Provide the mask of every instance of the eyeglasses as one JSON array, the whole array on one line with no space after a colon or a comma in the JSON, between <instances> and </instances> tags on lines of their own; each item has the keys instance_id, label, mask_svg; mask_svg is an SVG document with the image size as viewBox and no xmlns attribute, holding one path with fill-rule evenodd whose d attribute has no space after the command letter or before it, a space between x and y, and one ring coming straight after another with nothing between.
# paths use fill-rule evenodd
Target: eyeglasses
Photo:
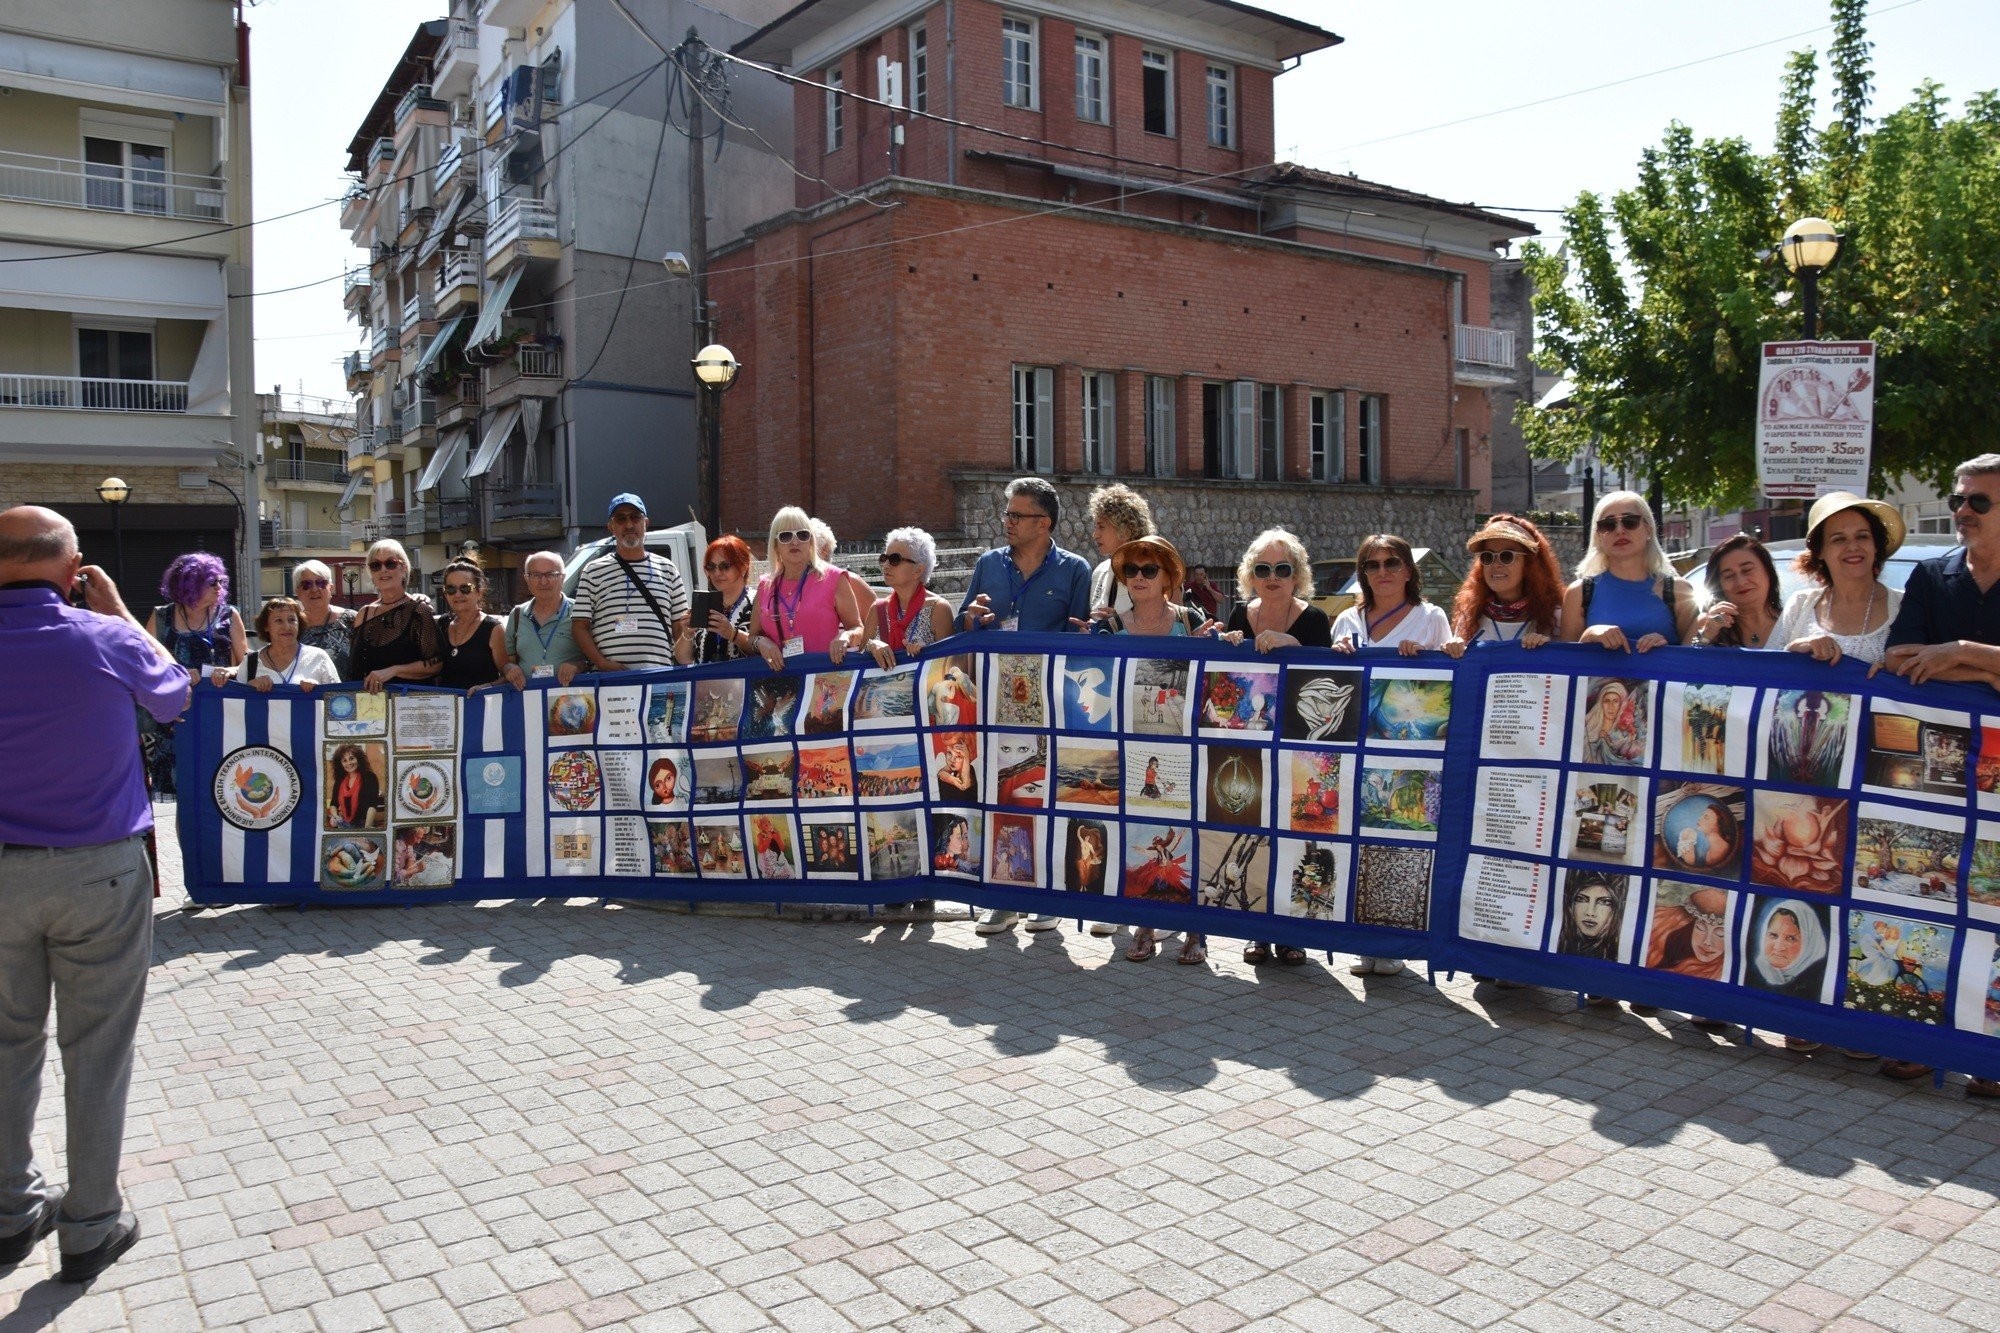
<instances>
[{"instance_id":1,"label":"eyeglasses","mask_svg":"<svg viewBox=\"0 0 2000 1333\"><path fill-rule=\"evenodd\" d=\"M402 562L392 559L380 560L370 559L367 567L374 572L397 569L402 567Z\"/></svg>"},{"instance_id":2,"label":"eyeglasses","mask_svg":"<svg viewBox=\"0 0 2000 1333\"><path fill-rule=\"evenodd\" d=\"M468 583L464 584L445 584L442 591L447 595L464 595L471 594L475 589L475 585Z\"/></svg>"},{"instance_id":3,"label":"eyeglasses","mask_svg":"<svg viewBox=\"0 0 2000 1333\"><path fill-rule=\"evenodd\" d=\"M296 587L303 590L322 589L329 587L329 581L325 579L313 578L301 578L296 581Z\"/></svg>"},{"instance_id":4,"label":"eyeglasses","mask_svg":"<svg viewBox=\"0 0 2000 1333\"><path fill-rule=\"evenodd\" d=\"M1509 549L1496 551L1490 550L1482 550L1477 553L1478 562L1482 565L1498 564L1502 566L1511 566L1523 553Z\"/></svg>"},{"instance_id":5,"label":"eyeglasses","mask_svg":"<svg viewBox=\"0 0 2000 1333\"><path fill-rule=\"evenodd\" d=\"M905 564L917 565L918 561L899 552L885 552L879 556L879 562L883 567L892 568Z\"/></svg>"},{"instance_id":6,"label":"eyeglasses","mask_svg":"<svg viewBox=\"0 0 2000 1333\"><path fill-rule=\"evenodd\" d=\"M1048 515L1036 511L1020 512L1008 510L1002 513L1003 523L1015 523L1048 518Z\"/></svg>"},{"instance_id":7,"label":"eyeglasses","mask_svg":"<svg viewBox=\"0 0 2000 1333\"><path fill-rule=\"evenodd\" d=\"M554 570L539 570L526 572L524 577L531 580L560 578L562 573L560 569Z\"/></svg>"},{"instance_id":8,"label":"eyeglasses","mask_svg":"<svg viewBox=\"0 0 2000 1333\"><path fill-rule=\"evenodd\" d=\"M1360 561L1360 569L1365 574L1385 571L1389 572L1398 571L1404 568L1404 563L1401 557L1394 555L1377 559Z\"/></svg>"},{"instance_id":9,"label":"eyeglasses","mask_svg":"<svg viewBox=\"0 0 2000 1333\"><path fill-rule=\"evenodd\" d=\"M1965 507L1970 507L1975 514L1986 514L1993 508L1995 501L1993 497L1978 493L1955 493L1947 498L1947 504L1950 511L1955 514Z\"/></svg>"},{"instance_id":10,"label":"eyeglasses","mask_svg":"<svg viewBox=\"0 0 2000 1333\"><path fill-rule=\"evenodd\" d=\"M1595 526L1599 533L1610 533L1622 528L1628 532L1645 527L1649 521L1645 515L1629 512L1619 514L1605 515L1597 520Z\"/></svg>"},{"instance_id":11,"label":"eyeglasses","mask_svg":"<svg viewBox=\"0 0 2000 1333\"><path fill-rule=\"evenodd\" d=\"M1162 566L1156 563L1137 564L1131 563L1126 563L1121 566L1121 574L1127 580L1138 578L1153 579L1158 577L1162 571Z\"/></svg>"},{"instance_id":12,"label":"eyeglasses","mask_svg":"<svg viewBox=\"0 0 2000 1333\"><path fill-rule=\"evenodd\" d=\"M1288 579L1294 575L1294 567L1289 561L1276 563L1258 562L1252 566L1252 577L1259 580L1271 578Z\"/></svg>"},{"instance_id":13,"label":"eyeglasses","mask_svg":"<svg viewBox=\"0 0 2000 1333\"><path fill-rule=\"evenodd\" d=\"M704 562L703 567L704 571L711 575L729 571L737 567L733 562L725 561L721 562Z\"/></svg>"},{"instance_id":14,"label":"eyeglasses","mask_svg":"<svg viewBox=\"0 0 2000 1333\"><path fill-rule=\"evenodd\" d=\"M782 544L802 544L810 541L812 535L810 530L788 530L775 533L775 539Z\"/></svg>"}]
</instances>

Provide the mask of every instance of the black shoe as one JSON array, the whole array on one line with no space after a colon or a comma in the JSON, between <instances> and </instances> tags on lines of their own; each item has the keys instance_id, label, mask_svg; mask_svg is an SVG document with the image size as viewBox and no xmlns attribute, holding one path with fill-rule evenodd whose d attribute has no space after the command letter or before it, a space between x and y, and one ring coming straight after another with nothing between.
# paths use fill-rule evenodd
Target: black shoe
<instances>
[{"instance_id":1,"label":"black shoe","mask_svg":"<svg viewBox=\"0 0 2000 1333\"><path fill-rule=\"evenodd\" d=\"M90 1282L130 1249L139 1237L139 1224L135 1214L123 1213L111 1232L103 1242L89 1251L63 1254L57 1280L69 1284L81 1284Z\"/></svg>"},{"instance_id":2,"label":"black shoe","mask_svg":"<svg viewBox=\"0 0 2000 1333\"><path fill-rule=\"evenodd\" d=\"M0 1238L0 1267L10 1267L23 1261L46 1236L55 1229L63 1194L58 1192L46 1200L40 1216L25 1229L11 1236Z\"/></svg>"}]
</instances>

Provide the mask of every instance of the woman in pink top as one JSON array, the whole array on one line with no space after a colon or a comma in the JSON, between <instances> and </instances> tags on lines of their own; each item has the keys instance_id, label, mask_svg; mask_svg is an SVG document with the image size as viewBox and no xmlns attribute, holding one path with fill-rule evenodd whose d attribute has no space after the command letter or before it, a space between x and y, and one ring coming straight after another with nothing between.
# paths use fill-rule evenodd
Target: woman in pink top
<instances>
[{"instance_id":1,"label":"woman in pink top","mask_svg":"<svg viewBox=\"0 0 2000 1333\"><path fill-rule=\"evenodd\" d=\"M753 647L773 670L782 670L786 657L824 652L838 665L849 648L858 647L862 630L862 609L845 572L822 561L817 552L808 514L793 505L780 509L772 520L767 551L773 567L760 581L755 596L757 637Z\"/></svg>"}]
</instances>

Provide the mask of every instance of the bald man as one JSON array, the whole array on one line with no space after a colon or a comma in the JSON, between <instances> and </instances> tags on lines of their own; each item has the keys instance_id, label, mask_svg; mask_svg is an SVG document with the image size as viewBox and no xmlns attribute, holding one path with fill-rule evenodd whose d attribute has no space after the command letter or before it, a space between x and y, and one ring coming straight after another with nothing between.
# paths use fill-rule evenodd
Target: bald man
<instances>
[{"instance_id":1,"label":"bald man","mask_svg":"<svg viewBox=\"0 0 2000 1333\"><path fill-rule=\"evenodd\" d=\"M531 554L522 563L523 576L531 593L531 599L514 607L504 623L504 678L518 690L524 689L530 679L551 679L565 687L589 665L574 635L572 600L562 592L563 562L557 554L544 551Z\"/></svg>"},{"instance_id":2,"label":"bald man","mask_svg":"<svg viewBox=\"0 0 2000 1333\"><path fill-rule=\"evenodd\" d=\"M60 514L33 505L0 510L0 775L0 930L0 1270L24 1261L50 1231L58 1232L61 1282L87 1283L133 1246L138 1236L138 1218L124 1209L118 1175L136 1030L143 1001L152 940L152 878L142 839L152 822L133 712L135 703L163 723L177 719L189 700L190 676L133 618L103 569L83 566L74 529ZM32 1144L52 998L64 1073L69 1182L67 1193L47 1184L33 1157ZM71 606L67 596L80 586L88 609Z\"/></svg>"}]
</instances>

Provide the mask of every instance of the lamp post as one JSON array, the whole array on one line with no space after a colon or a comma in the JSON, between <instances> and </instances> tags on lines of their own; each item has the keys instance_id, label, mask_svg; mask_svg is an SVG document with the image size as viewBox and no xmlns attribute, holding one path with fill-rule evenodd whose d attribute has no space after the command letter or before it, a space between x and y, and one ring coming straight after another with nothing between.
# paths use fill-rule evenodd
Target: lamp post
<instances>
[{"instance_id":1,"label":"lamp post","mask_svg":"<svg viewBox=\"0 0 2000 1333\"><path fill-rule=\"evenodd\" d=\"M740 365L727 347L711 342L698 351L692 363L695 376L702 387L705 423L708 493L705 498L711 539L717 535L720 524L720 504L721 438L720 399L737 377Z\"/></svg>"},{"instance_id":2,"label":"lamp post","mask_svg":"<svg viewBox=\"0 0 2000 1333\"><path fill-rule=\"evenodd\" d=\"M241 496L231 487L209 476L208 484L224 490L235 503L235 512L232 517L232 545L238 567L234 581L240 605L255 605L259 590L250 586L244 581L248 572L243 566L241 535L248 527L249 519Z\"/></svg>"},{"instance_id":3,"label":"lamp post","mask_svg":"<svg viewBox=\"0 0 2000 1333\"><path fill-rule=\"evenodd\" d=\"M345 585L347 605L351 608L355 600L359 582L359 568L354 564L350 563L345 566L343 573L343 578Z\"/></svg>"},{"instance_id":4,"label":"lamp post","mask_svg":"<svg viewBox=\"0 0 2000 1333\"><path fill-rule=\"evenodd\" d=\"M1818 283L1820 275L1836 262L1842 249L1843 240L1832 223L1823 218L1809 217L1796 221L1786 229L1779 248L1787 267L1799 278L1802 290L1804 337L1807 341L1818 340Z\"/></svg>"},{"instance_id":5,"label":"lamp post","mask_svg":"<svg viewBox=\"0 0 2000 1333\"><path fill-rule=\"evenodd\" d=\"M122 479L113 475L101 482L97 490L100 500L110 508L114 546L113 567L113 577L122 589L124 581L124 573L122 561L122 533L121 518L122 508L130 494L130 486Z\"/></svg>"}]
</instances>

